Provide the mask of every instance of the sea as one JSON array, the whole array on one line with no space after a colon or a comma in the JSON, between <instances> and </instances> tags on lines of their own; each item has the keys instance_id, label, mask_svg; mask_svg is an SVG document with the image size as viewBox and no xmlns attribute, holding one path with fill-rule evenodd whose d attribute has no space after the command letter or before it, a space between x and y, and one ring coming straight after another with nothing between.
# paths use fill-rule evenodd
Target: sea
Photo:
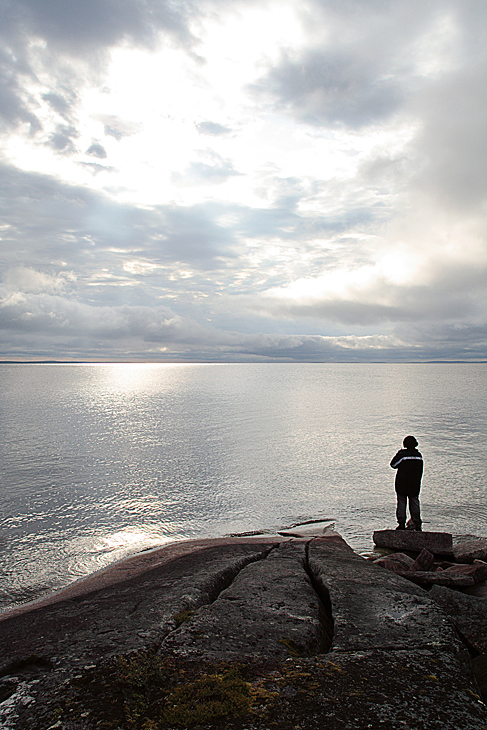
<instances>
[{"instance_id":1,"label":"sea","mask_svg":"<svg viewBox=\"0 0 487 730\"><path fill-rule=\"evenodd\" d=\"M360 555L373 555L372 531L395 527L394 472L388 464L408 433L416 437L425 462L421 501L425 530L487 535L487 363L428 363L420 364L350 363L152 364L2 364L0 373L0 612L50 593L137 552L188 539L254 533L270 534L314 521L333 526Z\"/></svg>"}]
</instances>

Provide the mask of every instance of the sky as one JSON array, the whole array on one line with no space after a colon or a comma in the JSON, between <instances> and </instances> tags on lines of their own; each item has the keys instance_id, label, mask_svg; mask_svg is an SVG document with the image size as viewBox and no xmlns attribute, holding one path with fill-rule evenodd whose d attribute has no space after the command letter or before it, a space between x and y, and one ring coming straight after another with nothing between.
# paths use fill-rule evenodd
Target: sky
<instances>
[{"instance_id":1,"label":"sky","mask_svg":"<svg viewBox=\"0 0 487 730\"><path fill-rule=\"evenodd\" d=\"M481 0L0 0L0 360L244 362L486 360L487 348L487 2Z\"/></svg>"}]
</instances>

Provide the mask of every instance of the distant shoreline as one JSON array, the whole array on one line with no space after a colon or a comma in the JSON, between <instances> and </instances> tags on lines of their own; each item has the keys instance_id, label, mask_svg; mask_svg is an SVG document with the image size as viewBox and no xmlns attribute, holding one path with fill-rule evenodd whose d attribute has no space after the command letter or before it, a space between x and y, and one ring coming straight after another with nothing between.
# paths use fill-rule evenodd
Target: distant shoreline
<instances>
[{"instance_id":1,"label":"distant shoreline","mask_svg":"<svg viewBox=\"0 0 487 730\"><path fill-rule=\"evenodd\" d=\"M400 365L419 364L423 365L436 364L487 364L487 360L399 360L365 360L361 361L353 360L322 360L318 361L312 360L283 360L267 361L230 360L226 361L216 360L186 360L177 359L164 361L156 360L108 360L104 361L94 360L0 360L0 365L6 364L39 365L51 364L74 365L109 365L113 364L136 365L146 364L151 365L182 364L219 364L223 365L230 364L262 365L273 364L332 364L337 365L344 364L367 365L373 364Z\"/></svg>"}]
</instances>

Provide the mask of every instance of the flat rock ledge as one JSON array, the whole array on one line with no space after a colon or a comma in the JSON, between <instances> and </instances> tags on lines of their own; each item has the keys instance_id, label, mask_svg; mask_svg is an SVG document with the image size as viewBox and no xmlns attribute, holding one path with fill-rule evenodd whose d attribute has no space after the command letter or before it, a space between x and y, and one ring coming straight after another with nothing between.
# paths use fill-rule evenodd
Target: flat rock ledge
<instances>
[{"instance_id":1,"label":"flat rock ledge","mask_svg":"<svg viewBox=\"0 0 487 730\"><path fill-rule=\"evenodd\" d=\"M419 553L422 549L426 549L437 556L448 556L458 563L471 563L475 560L487 561L487 538L471 535L454 535L443 532L417 532L413 530L382 530L373 532L373 541L377 547L386 548L394 550L406 550Z\"/></svg>"},{"instance_id":2,"label":"flat rock ledge","mask_svg":"<svg viewBox=\"0 0 487 730\"><path fill-rule=\"evenodd\" d=\"M68 592L0 615L0 730L162 730L173 728L256 730L332 729L487 730L487 710L476 678L484 675L486 600L438 587L429 592L412 581L357 555L338 534L330 532L324 534L244 538L199 542L152 552L142 568L134 562L118 582L103 577ZM468 625L463 602L475 599L475 610ZM454 604L448 596L462 596Z\"/></svg>"}]
</instances>

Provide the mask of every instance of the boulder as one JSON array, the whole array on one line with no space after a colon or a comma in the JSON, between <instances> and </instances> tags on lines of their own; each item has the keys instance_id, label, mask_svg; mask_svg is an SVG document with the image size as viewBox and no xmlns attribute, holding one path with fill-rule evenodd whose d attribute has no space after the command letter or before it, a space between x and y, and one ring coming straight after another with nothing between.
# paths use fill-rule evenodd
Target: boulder
<instances>
[{"instance_id":1,"label":"boulder","mask_svg":"<svg viewBox=\"0 0 487 730\"><path fill-rule=\"evenodd\" d=\"M392 553L375 560L374 559L374 564L378 565L399 574L403 574L410 569L414 562L413 558L403 553Z\"/></svg>"},{"instance_id":2,"label":"boulder","mask_svg":"<svg viewBox=\"0 0 487 730\"><path fill-rule=\"evenodd\" d=\"M411 572L420 571L428 571L432 570L435 560L434 556L431 552L424 548L412 564L409 569Z\"/></svg>"},{"instance_id":3,"label":"boulder","mask_svg":"<svg viewBox=\"0 0 487 730\"><path fill-rule=\"evenodd\" d=\"M444 570L430 571L414 571L411 569L403 575L419 585L435 585L456 587L457 588L470 587L487 579L487 563L475 560L472 565L464 564L458 564L452 565Z\"/></svg>"},{"instance_id":4,"label":"boulder","mask_svg":"<svg viewBox=\"0 0 487 730\"><path fill-rule=\"evenodd\" d=\"M373 532L373 542L379 547L393 549L402 551L405 550L416 552L421 552L424 548L436 555L453 555L453 542L452 535L448 533L438 532L418 532L410 530L382 530Z\"/></svg>"},{"instance_id":5,"label":"boulder","mask_svg":"<svg viewBox=\"0 0 487 730\"><path fill-rule=\"evenodd\" d=\"M487 558L487 538L470 535L455 535L453 538L453 554L456 562L461 563L471 563L476 559L485 561Z\"/></svg>"},{"instance_id":6,"label":"boulder","mask_svg":"<svg viewBox=\"0 0 487 730\"><path fill-rule=\"evenodd\" d=\"M443 574L473 576L475 584L487 579L487 563L480 560L474 560L472 564L463 564L453 565L443 571Z\"/></svg>"},{"instance_id":7,"label":"boulder","mask_svg":"<svg viewBox=\"0 0 487 730\"><path fill-rule=\"evenodd\" d=\"M445 586L453 588L466 588L474 585L475 581L473 576L460 574L448 574L448 571L417 571L415 572L409 571L402 576L421 586L428 587L432 585L436 585Z\"/></svg>"}]
</instances>

